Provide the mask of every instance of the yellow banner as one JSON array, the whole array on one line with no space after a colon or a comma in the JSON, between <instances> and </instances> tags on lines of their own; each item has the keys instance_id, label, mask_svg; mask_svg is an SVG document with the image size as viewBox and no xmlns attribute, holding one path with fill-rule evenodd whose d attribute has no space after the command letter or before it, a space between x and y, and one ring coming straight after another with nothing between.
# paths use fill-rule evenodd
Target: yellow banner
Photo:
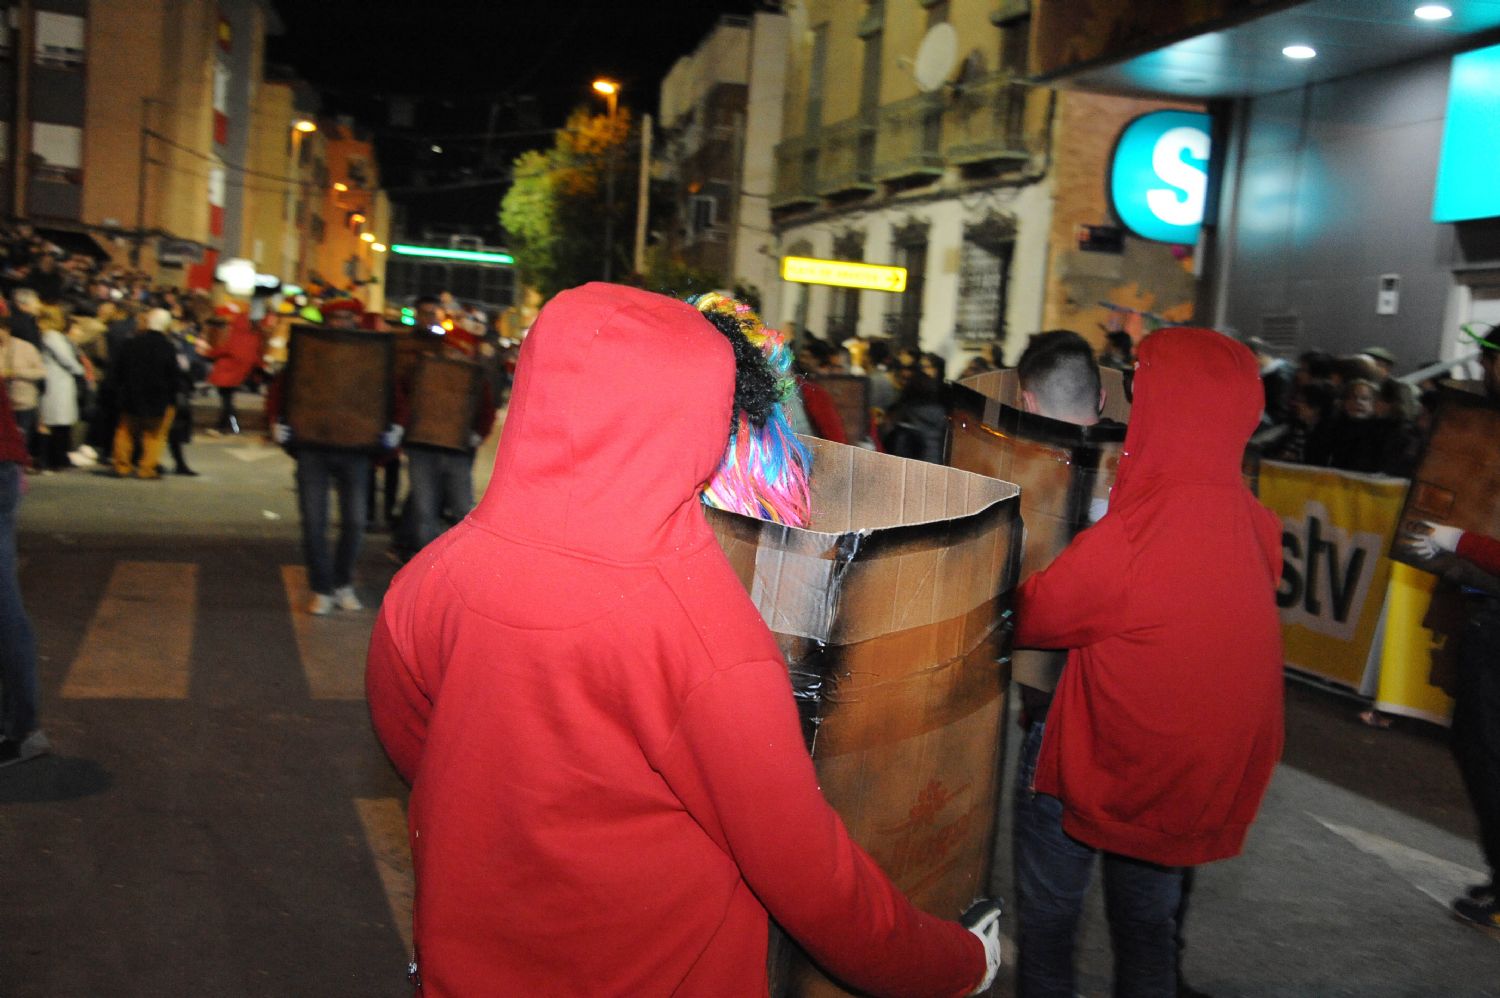
<instances>
[{"instance_id":1,"label":"yellow banner","mask_svg":"<svg viewBox=\"0 0 1500 998\"><path fill-rule=\"evenodd\" d=\"M1263 462L1258 483L1260 500L1282 518L1284 571L1277 597L1281 612L1286 665L1356 689L1364 676L1393 564L1384 556L1397 526L1408 483L1404 480L1359 475L1328 469Z\"/></svg>"},{"instance_id":2,"label":"yellow banner","mask_svg":"<svg viewBox=\"0 0 1500 998\"><path fill-rule=\"evenodd\" d=\"M781 277L787 281L899 293L906 289L907 271L904 267L874 265L856 262L787 256L782 259Z\"/></svg>"},{"instance_id":3,"label":"yellow banner","mask_svg":"<svg viewBox=\"0 0 1500 998\"><path fill-rule=\"evenodd\" d=\"M1438 577L1403 564L1394 562L1386 601L1386 619L1381 652L1381 662L1375 702L1378 708L1388 713L1414 717L1440 724L1450 723L1453 702L1438 684L1442 679L1438 658L1447 639L1423 626Z\"/></svg>"}]
</instances>

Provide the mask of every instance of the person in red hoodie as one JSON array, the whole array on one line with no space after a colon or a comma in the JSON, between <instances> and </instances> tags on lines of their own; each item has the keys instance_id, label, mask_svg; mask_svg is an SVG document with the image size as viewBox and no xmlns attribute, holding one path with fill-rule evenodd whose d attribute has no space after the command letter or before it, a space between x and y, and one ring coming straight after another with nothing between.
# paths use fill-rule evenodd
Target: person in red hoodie
<instances>
[{"instance_id":1,"label":"person in red hoodie","mask_svg":"<svg viewBox=\"0 0 1500 998\"><path fill-rule=\"evenodd\" d=\"M1115 951L1116 995L1177 995L1175 924L1184 868L1239 854L1279 756L1283 739L1281 630L1275 595L1281 572L1281 524L1247 489L1240 474L1243 451L1260 418L1264 396L1255 359L1246 347L1209 329L1170 328L1152 334L1139 347L1131 418L1108 513L1017 591L1017 646L1070 650L1042 733L1028 736L1020 779L1034 806L1018 810L1015 859L1020 927L1018 980L1020 996L1074 996L1073 943L1096 856L1102 852L1108 914Z\"/></svg>"},{"instance_id":2,"label":"person in red hoodie","mask_svg":"<svg viewBox=\"0 0 1500 998\"><path fill-rule=\"evenodd\" d=\"M213 362L208 377L208 383L217 389L221 398L220 416L215 428L216 433L238 434L240 430L234 405L234 396L260 365L263 348L261 337L251 326L247 315L237 306L222 306L206 324L222 336L205 356Z\"/></svg>"},{"instance_id":3,"label":"person in red hoodie","mask_svg":"<svg viewBox=\"0 0 1500 998\"><path fill-rule=\"evenodd\" d=\"M803 740L783 657L708 527L698 493L723 458L731 425L735 370L731 344L693 306L640 290L596 283L562 293L544 308L525 341L491 483L477 510L418 554L393 581L372 634L365 683L375 729L400 774L412 784L408 825L416 875L413 978L430 998L476 995L765 996L769 915L832 975L872 995L959 996L988 984L998 960L998 939L916 910L858 846L822 796Z\"/></svg>"}]
</instances>

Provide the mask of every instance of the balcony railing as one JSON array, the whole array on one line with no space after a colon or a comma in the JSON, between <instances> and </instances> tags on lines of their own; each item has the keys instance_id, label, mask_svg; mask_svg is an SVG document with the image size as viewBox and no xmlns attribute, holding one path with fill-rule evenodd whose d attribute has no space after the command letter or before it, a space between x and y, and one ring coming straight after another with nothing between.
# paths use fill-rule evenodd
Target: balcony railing
<instances>
[{"instance_id":1,"label":"balcony railing","mask_svg":"<svg viewBox=\"0 0 1500 998\"><path fill-rule=\"evenodd\" d=\"M943 138L943 154L948 161L960 166L995 161L1023 161L1028 157L1023 129L1028 88L1008 76L994 76L968 84L963 84L946 114Z\"/></svg>"},{"instance_id":2,"label":"balcony railing","mask_svg":"<svg viewBox=\"0 0 1500 998\"><path fill-rule=\"evenodd\" d=\"M944 165L941 147L943 112L940 95L923 94L884 106L879 111L879 123L875 152L874 175L877 180L895 182L926 179L941 175Z\"/></svg>"},{"instance_id":3,"label":"balcony railing","mask_svg":"<svg viewBox=\"0 0 1500 998\"><path fill-rule=\"evenodd\" d=\"M792 137L777 144L775 152L775 185L770 207L780 210L815 205L818 200L817 186L818 150L817 144L802 137Z\"/></svg>"},{"instance_id":4,"label":"balcony railing","mask_svg":"<svg viewBox=\"0 0 1500 998\"><path fill-rule=\"evenodd\" d=\"M876 129L873 118L857 117L839 123L823 130L823 145L818 174L818 193L825 197L835 197L874 192L873 171Z\"/></svg>"}]
</instances>

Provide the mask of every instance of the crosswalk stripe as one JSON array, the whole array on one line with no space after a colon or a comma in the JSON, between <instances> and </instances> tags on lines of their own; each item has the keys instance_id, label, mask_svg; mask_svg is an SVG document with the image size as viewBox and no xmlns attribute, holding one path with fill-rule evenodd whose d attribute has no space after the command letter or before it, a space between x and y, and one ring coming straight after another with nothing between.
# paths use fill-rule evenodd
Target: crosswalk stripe
<instances>
[{"instance_id":1,"label":"crosswalk stripe","mask_svg":"<svg viewBox=\"0 0 1500 998\"><path fill-rule=\"evenodd\" d=\"M305 608L311 597L305 566L297 565L282 565L281 574L300 658L311 696L314 700L362 700L364 696L364 649L374 621L369 610L361 612L335 611L326 617L315 617L307 613Z\"/></svg>"},{"instance_id":2,"label":"crosswalk stripe","mask_svg":"<svg viewBox=\"0 0 1500 998\"><path fill-rule=\"evenodd\" d=\"M124 561L117 563L63 684L61 695L69 699L184 699L189 695L191 651L197 612L198 565L190 563Z\"/></svg>"},{"instance_id":3,"label":"crosswalk stripe","mask_svg":"<svg viewBox=\"0 0 1500 998\"><path fill-rule=\"evenodd\" d=\"M391 798L358 798L355 802L368 846L374 859L389 905L393 921L403 940L408 954L412 952L412 909L414 893L414 880L405 813L399 801Z\"/></svg>"}]
</instances>

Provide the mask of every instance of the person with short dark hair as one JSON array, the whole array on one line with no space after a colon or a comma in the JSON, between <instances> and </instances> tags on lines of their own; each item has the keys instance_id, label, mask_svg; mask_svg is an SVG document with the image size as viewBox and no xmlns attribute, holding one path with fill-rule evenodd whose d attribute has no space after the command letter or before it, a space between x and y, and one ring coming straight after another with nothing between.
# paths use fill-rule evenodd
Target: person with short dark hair
<instances>
[{"instance_id":1,"label":"person with short dark hair","mask_svg":"<svg viewBox=\"0 0 1500 998\"><path fill-rule=\"evenodd\" d=\"M1099 373L1099 365L1088 342L1079 334L1070 330L1054 330L1032 335L1018 363L1017 372L1024 410L1079 425L1091 425L1097 422L1104 403L1104 394Z\"/></svg>"}]
</instances>

